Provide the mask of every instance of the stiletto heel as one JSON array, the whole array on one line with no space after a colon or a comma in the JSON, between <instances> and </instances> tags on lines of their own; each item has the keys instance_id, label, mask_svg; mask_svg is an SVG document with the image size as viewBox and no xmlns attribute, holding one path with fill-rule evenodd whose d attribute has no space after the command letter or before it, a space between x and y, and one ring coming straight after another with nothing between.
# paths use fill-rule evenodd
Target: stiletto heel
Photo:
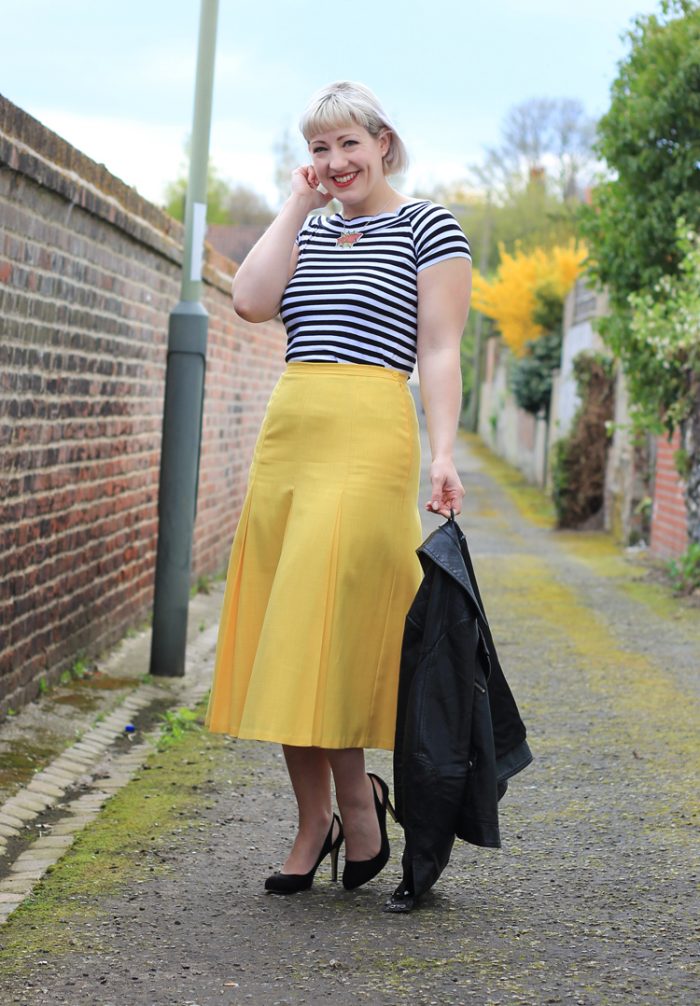
<instances>
[{"instance_id":1,"label":"stiletto heel","mask_svg":"<svg viewBox=\"0 0 700 1006\"><path fill-rule=\"evenodd\" d=\"M305 874L285 874L281 872L276 872L268 877L265 882L265 890L270 893L281 894L292 894L311 888L317 868L324 858L330 854L331 860L332 880L337 880L337 870L338 856L344 837L342 823L338 815L334 813L330 828L316 862L310 871ZM339 829L337 837L333 841L333 830L336 821Z\"/></svg>"},{"instance_id":2,"label":"stiletto heel","mask_svg":"<svg viewBox=\"0 0 700 1006\"><path fill-rule=\"evenodd\" d=\"M332 848L330 853L331 863L331 878L332 882L337 882L338 876L338 861L340 849L340 844L337 844Z\"/></svg>"},{"instance_id":3,"label":"stiletto heel","mask_svg":"<svg viewBox=\"0 0 700 1006\"><path fill-rule=\"evenodd\" d=\"M386 808L393 821L396 823L398 821L395 809L391 802L387 796L387 801Z\"/></svg>"},{"instance_id":4,"label":"stiletto heel","mask_svg":"<svg viewBox=\"0 0 700 1006\"><path fill-rule=\"evenodd\" d=\"M380 849L377 855L368 860L356 861L346 860L342 879L343 885L348 891L358 887L372 879L381 871L388 861L390 853L390 847L386 830L386 814L388 807L392 816L396 821L394 808L390 804L387 784L374 773L368 773L370 780L375 779L379 785L382 796L380 801L373 781L372 786L381 839Z\"/></svg>"}]
</instances>

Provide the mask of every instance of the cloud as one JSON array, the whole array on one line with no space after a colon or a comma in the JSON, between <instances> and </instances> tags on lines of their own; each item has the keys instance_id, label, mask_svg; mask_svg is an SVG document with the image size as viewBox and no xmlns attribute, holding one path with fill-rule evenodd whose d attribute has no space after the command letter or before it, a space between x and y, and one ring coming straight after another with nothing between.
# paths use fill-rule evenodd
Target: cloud
<instances>
[{"instance_id":1,"label":"cloud","mask_svg":"<svg viewBox=\"0 0 700 1006\"><path fill-rule=\"evenodd\" d=\"M32 114L69 143L97 162L105 165L109 171L130 186L136 187L140 195L161 205L164 183L177 177L184 155L185 135L180 127L173 125L159 125L134 119L79 114L51 108L32 108Z\"/></svg>"}]
</instances>

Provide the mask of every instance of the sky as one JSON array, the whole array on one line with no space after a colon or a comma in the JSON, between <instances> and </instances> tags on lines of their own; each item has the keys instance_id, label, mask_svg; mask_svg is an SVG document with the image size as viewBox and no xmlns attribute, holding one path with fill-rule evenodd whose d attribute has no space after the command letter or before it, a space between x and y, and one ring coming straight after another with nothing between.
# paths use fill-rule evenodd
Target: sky
<instances>
[{"instance_id":1,"label":"sky","mask_svg":"<svg viewBox=\"0 0 700 1006\"><path fill-rule=\"evenodd\" d=\"M498 144L501 121L510 107L533 97L572 98L581 101L588 115L597 118L606 111L617 64L628 49L622 37L636 15L658 11L658 0L425 0L354 0L335 5L296 0L220 0L210 154L216 173L233 184L249 185L276 206L279 198L274 181L275 145L288 130L299 150L299 163L307 163L305 144L298 131L298 118L314 90L336 79L360 80L376 92L410 150L411 167L401 186L406 193L465 178L470 165L481 160L485 146ZM191 129L200 0L0 0L3 51L0 63L0 92L152 201L162 205L165 184L184 173L184 147Z\"/></svg>"}]
</instances>

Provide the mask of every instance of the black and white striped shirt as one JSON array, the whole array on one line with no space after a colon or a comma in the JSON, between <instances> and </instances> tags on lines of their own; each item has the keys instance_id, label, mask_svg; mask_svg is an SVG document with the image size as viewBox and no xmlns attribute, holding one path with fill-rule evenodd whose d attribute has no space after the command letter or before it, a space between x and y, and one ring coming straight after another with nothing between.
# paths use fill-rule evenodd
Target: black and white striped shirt
<instances>
[{"instance_id":1,"label":"black and white striped shirt","mask_svg":"<svg viewBox=\"0 0 700 1006\"><path fill-rule=\"evenodd\" d=\"M318 215L308 218L295 239L299 249L298 265L283 294L280 313L288 335L286 361L342 362L377 365L411 373L416 361L417 323L417 273L425 268L452 257L471 259L469 243L454 215L442 205L426 200L401 205L396 211L346 220L338 213L330 216Z\"/></svg>"}]
</instances>

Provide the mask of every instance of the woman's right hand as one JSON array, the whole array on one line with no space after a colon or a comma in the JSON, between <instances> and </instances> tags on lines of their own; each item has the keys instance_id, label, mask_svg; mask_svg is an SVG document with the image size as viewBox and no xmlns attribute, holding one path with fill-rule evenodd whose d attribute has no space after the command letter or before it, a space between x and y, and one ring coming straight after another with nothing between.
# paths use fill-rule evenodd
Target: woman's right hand
<instances>
[{"instance_id":1,"label":"woman's right hand","mask_svg":"<svg viewBox=\"0 0 700 1006\"><path fill-rule=\"evenodd\" d=\"M295 168L291 175L291 193L275 218L239 266L232 285L233 305L236 312L247 321L255 323L270 320L278 314L285 289L296 265L298 250L294 244L296 236L309 213L327 205L333 196L318 191L319 179L312 164Z\"/></svg>"},{"instance_id":2,"label":"woman's right hand","mask_svg":"<svg viewBox=\"0 0 700 1006\"><path fill-rule=\"evenodd\" d=\"M303 165L293 170L291 178L291 190L293 195L308 200L309 211L322 208L328 204L333 197L330 193L319 191L319 180L313 165Z\"/></svg>"}]
</instances>

